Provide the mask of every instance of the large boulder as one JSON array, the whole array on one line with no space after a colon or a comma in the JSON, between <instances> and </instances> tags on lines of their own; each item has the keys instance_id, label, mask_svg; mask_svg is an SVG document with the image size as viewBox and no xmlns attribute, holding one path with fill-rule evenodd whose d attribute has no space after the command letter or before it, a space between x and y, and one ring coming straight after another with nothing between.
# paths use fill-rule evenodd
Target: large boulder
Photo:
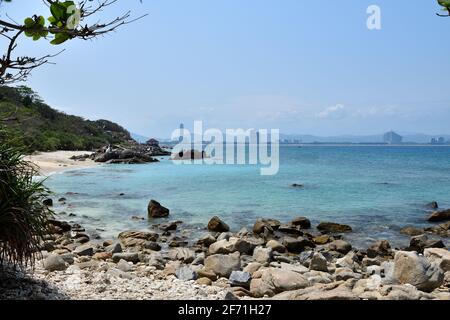
<instances>
[{"instance_id":1,"label":"large boulder","mask_svg":"<svg viewBox=\"0 0 450 320\"><path fill-rule=\"evenodd\" d=\"M276 268L268 268L260 272L259 278L255 278L251 280L250 286L250 290L253 296L259 298L266 296L264 295L273 296L282 292L300 289L305 288L309 285L308 279L299 273L292 271L288 270L284 270Z\"/></svg>"},{"instance_id":2,"label":"large boulder","mask_svg":"<svg viewBox=\"0 0 450 320\"><path fill-rule=\"evenodd\" d=\"M446 249L440 248L429 248L424 250L424 256L431 262L436 262L443 271L446 272L450 271L450 251Z\"/></svg>"},{"instance_id":3,"label":"large boulder","mask_svg":"<svg viewBox=\"0 0 450 320\"><path fill-rule=\"evenodd\" d=\"M344 233L351 232L352 228L351 227L347 225L330 222L321 222L317 227L318 230L323 233Z\"/></svg>"},{"instance_id":4,"label":"large boulder","mask_svg":"<svg viewBox=\"0 0 450 320\"><path fill-rule=\"evenodd\" d=\"M158 202L154 200L151 200L148 206L148 214L149 218L163 218L169 216L170 212L169 209L168 209L164 207Z\"/></svg>"},{"instance_id":5,"label":"large boulder","mask_svg":"<svg viewBox=\"0 0 450 320\"><path fill-rule=\"evenodd\" d=\"M204 269L207 271L211 271L215 274L221 277L225 277L227 278L231 275L232 271L239 271L241 267L240 254L237 252L229 255L225 255L219 254L208 256L205 260Z\"/></svg>"},{"instance_id":6,"label":"large boulder","mask_svg":"<svg viewBox=\"0 0 450 320\"><path fill-rule=\"evenodd\" d=\"M208 230L214 232L228 232L230 229L228 225L218 217L216 216L209 221L208 226Z\"/></svg>"},{"instance_id":7,"label":"large boulder","mask_svg":"<svg viewBox=\"0 0 450 320\"><path fill-rule=\"evenodd\" d=\"M450 209L448 209L446 210L433 212L428 218L428 221L433 222L439 222L446 221L450 220Z\"/></svg>"},{"instance_id":8,"label":"large boulder","mask_svg":"<svg viewBox=\"0 0 450 320\"><path fill-rule=\"evenodd\" d=\"M444 280L444 274L443 272L436 263L430 263L424 256L420 256L415 252L399 251L395 253L393 276L394 280L401 284L411 284L421 291L430 292L442 285Z\"/></svg>"}]
</instances>

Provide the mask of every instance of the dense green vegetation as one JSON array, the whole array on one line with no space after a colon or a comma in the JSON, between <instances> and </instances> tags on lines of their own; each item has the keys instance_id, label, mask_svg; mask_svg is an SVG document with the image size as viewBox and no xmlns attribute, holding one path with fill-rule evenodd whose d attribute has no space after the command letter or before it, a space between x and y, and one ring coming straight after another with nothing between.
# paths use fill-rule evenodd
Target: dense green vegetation
<instances>
[{"instance_id":1,"label":"dense green vegetation","mask_svg":"<svg viewBox=\"0 0 450 320\"><path fill-rule=\"evenodd\" d=\"M9 146L7 141L0 143L0 270L3 266L3 262L7 262L16 265L25 265L29 262L33 263L34 254L38 252L40 244L48 230L48 218L52 216L52 212L42 202L48 194L48 190L43 185L41 181L36 181L33 177L38 173L33 165L23 160L23 151L19 148Z\"/></svg>"},{"instance_id":2,"label":"dense green vegetation","mask_svg":"<svg viewBox=\"0 0 450 320\"><path fill-rule=\"evenodd\" d=\"M0 86L0 124L4 129L0 136L0 141L7 138L14 146L24 146L28 152L33 151L78 150L91 150L109 144L117 144L124 143L132 139L128 131L117 124L106 120L90 121L79 117L66 114L53 109L42 101L38 95L29 88L25 87L12 87Z\"/></svg>"}]
</instances>

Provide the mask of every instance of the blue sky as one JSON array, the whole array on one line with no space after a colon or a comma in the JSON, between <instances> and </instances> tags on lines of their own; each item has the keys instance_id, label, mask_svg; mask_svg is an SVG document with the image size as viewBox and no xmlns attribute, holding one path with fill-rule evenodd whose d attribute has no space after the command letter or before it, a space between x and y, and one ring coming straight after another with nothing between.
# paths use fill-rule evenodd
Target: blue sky
<instances>
[{"instance_id":1,"label":"blue sky","mask_svg":"<svg viewBox=\"0 0 450 320\"><path fill-rule=\"evenodd\" d=\"M203 120L206 127L225 128L278 128L284 133L306 133L319 135L374 134L393 129L403 132L436 134L449 133L450 113L450 92L447 87L450 72L448 32L450 28L450 18L437 18L438 7L435 0L419 1L399 0L343 0L339 1L273 0L144 0L142 5L138 0L123 0L101 16L113 17L130 8L135 16L148 12L147 17L112 34L93 41L73 41L62 46L67 51L54 59L55 65L48 65L34 72L28 83L51 105L66 112L93 119L104 118L119 122L131 131L149 136L166 137L183 121L189 129L195 120ZM41 1L17 1L15 5L4 5L0 10L21 21L28 12L45 13ZM366 28L367 7L372 4L380 5L382 15L382 30L370 31ZM24 53L38 53L56 52L59 48L44 42L36 43L26 39L18 50Z\"/></svg>"}]
</instances>

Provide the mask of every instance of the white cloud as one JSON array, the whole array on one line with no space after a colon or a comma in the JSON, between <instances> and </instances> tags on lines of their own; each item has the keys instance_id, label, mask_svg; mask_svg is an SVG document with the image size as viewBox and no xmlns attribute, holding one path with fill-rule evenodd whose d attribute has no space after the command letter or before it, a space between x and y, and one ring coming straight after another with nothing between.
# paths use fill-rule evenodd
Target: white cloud
<instances>
[{"instance_id":1,"label":"white cloud","mask_svg":"<svg viewBox=\"0 0 450 320\"><path fill-rule=\"evenodd\" d=\"M316 116L317 118L326 119L341 119L347 116L347 111L345 107L341 104L336 104L338 105L332 106L327 108L321 112L317 113Z\"/></svg>"}]
</instances>

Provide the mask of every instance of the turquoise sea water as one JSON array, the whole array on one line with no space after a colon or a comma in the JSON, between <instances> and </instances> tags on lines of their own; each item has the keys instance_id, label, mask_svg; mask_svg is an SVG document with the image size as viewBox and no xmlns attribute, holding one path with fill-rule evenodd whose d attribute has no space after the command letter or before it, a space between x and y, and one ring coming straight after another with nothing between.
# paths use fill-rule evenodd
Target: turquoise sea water
<instances>
[{"instance_id":1,"label":"turquoise sea water","mask_svg":"<svg viewBox=\"0 0 450 320\"><path fill-rule=\"evenodd\" d=\"M67 197L69 205L57 209L76 214L73 220L99 229L102 236L111 237L126 229L145 229L155 221L131 221L132 216L146 216L146 208L150 199L156 199L171 210L171 220L181 220L193 226L203 227L214 214L220 216L236 231L243 226L251 226L258 217L275 218L286 222L297 216L308 216L314 224L324 220L350 224L355 231L346 237L362 246L375 239L388 239L397 245L407 245L407 239L399 234L399 229L406 225L429 226L425 219L428 213L423 204L437 200L441 208L450 208L450 147L445 147L331 146L282 146L280 152L280 170L277 176L261 176L258 166L214 165L175 165L169 160L147 165L105 165L94 168L65 172L51 176L46 183L55 193L55 197ZM292 183L304 184L304 188L291 188ZM78 195L65 195L73 191Z\"/></svg>"}]
</instances>

